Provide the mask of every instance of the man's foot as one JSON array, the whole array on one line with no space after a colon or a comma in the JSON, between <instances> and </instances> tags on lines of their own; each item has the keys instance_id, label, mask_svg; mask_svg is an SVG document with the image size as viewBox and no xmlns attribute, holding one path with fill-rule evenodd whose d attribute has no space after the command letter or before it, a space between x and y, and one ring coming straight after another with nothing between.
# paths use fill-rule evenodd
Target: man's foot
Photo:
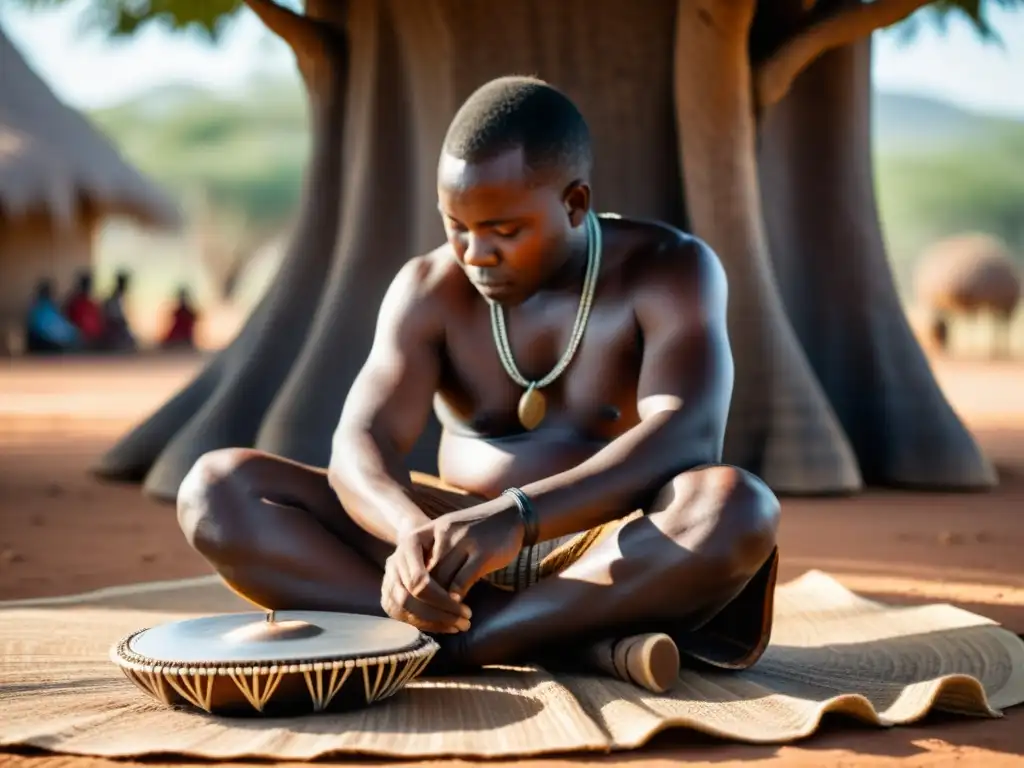
<instances>
[{"instance_id":1,"label":"man's foot","mask_svg":"<svg viewBox=\"0 0 1024 768\"><path fill-rule=\"evenodd\" d=\"M622 681L629 682L655 693L662 693L670 689L677 681L680 668L680 656L677 646L669 635L661 633L649 633L602 641L591 646L586 651L587 660L591 666Z\"/></svg>"}]
</instances>

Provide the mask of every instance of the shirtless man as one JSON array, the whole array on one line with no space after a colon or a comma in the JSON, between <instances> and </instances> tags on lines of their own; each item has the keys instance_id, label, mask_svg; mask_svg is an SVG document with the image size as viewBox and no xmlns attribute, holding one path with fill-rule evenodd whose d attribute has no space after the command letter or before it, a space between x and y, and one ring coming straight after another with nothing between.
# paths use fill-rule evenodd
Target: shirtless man
<instances>
[{"instance_id":1,"label":"shirtless man","mask_svg":"<svg viewBox=\"0 0 1024 768\"><path fill-rule=\"evenodd\" d=\"M726 668L744 668L758 660L769 638L776 567L777 499L759 479L720 460L734 372L726 325L727 280L716 255L700 241L662 224L593 216L589 178L591 155L588 127L570 99L541 81L519 77L494 80L469 97L450 125L438 166L438 198L448 242L402 267L382 301L373 347L345 402L326 471L248 449L225 449L202 456L179 489L179 521L188 539L232 588L266 609L315 609L391 616L433 634L441 645L434 672L521 661L588 659L607 670L658 691L676 679L680 655ZM407 473L402 462L426 423L432 404L445 429L439 450L440 480ZM621 647L639 635L644 653L659 646L675 667L646 680ZM552 382L546 378L569 351L570 363ZM581 302L590 308L583 328L578 321ZM504 360L497 343L509 342Z\"/></svg>"}]
</instances>

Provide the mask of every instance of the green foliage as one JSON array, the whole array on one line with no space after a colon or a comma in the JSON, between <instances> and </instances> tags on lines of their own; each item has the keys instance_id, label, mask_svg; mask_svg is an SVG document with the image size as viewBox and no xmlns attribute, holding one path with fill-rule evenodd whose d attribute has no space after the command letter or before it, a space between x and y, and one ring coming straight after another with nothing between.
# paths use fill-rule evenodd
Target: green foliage
<instances>
[{"instance_id":1,"label":"green foliage","mask_svg":"<svg viewBox=\"0 0 1024 768\"><path fill-rule=\"evenodd\" d=\"M945 31L949 17L959 14L965 16L973 23L977 31L984 39L999 40L998 33L989 23L986 14L993 6L1007 9L1020 5L1022 0L938 0L929 6L930 15L941 31Z\"/></svg>"},{"instance_id":2,"label":"green foliage","mask_svg":"<svg viewBox=\"0 0 1024 768\"><path fill-rule=\"evenodd\" d=\"M94 122L112 138L131 162L186 201L200 195L212 209L208 214L239 216L262 229L272 229L288 220L298 203L309 144L307 116L301 90L295 83L259 82L232 99L194 88L170 98L161 91L91 115Z\"/></svg>"},{"instance_id":3,"label":"green foliage","mask_svg":"<svg viewBox=\"0 0 1024 768\"><path fill-rule=\"evenodd\" d=\"M154 23L169 29L196 29L214 42L244 4L243 0L92 0L89 23L115 36L131 35L147 24ZM965 15L985 39L998 40L998 35L988 22L986 12L993 7L1009 8L1021 5L1024 0L934 0L923 14L915 15L899 26L901 35L912 36L918 28L922 17L926 17L943 29L951 16ZM44 7L64 4L68 0L19 0L23 5ZM299 3L287 0L276 0L281 4L296 10Z\"/></svg>"},{"instance_id":4,"label":"green foliage","mask_svg":"<svg viewBox=\"0 0 1024 768\"><path fill-rule=\"evenodd\" d=\"M145 25L152 23L174 30L196 30L213 41L217 40L226 25L233 19L244 4L241 0L92 0L88 11L87 24L114 36L132 35ZM51 7L65 4L68 0L21 0L22 4L32 7Z\"/></svg>"},{"instance_id":5,"label":"green foliage","mask_svg":"<svg viewBox=\"0 0 1024 768\"><path fill-rule=\"evenodd\" d=\"M902 40L909 40L919 31L924 23L934 24L942 33L946 32L950 18L965 17L970 21L982 39L1001 44L1001 38L989 22L987 14L993 7L1008 9L1021 6L1024 0L935 0L916 13L894 27L895 31Z\"/></svg>"}]
</instances>

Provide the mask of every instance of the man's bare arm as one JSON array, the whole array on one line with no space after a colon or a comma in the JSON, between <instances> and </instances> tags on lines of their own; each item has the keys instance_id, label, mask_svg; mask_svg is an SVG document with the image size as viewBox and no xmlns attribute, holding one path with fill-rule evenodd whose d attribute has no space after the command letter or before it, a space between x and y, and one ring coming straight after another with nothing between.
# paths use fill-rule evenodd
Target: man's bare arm
<instances>
[{"instance_id":1,"label":"man's bare arm","mask_svg":"<svg viewBox=\"0 0 1024 768\"><path fill-rule=\"evenodd\" d=\"M577 467L523 487L537 511L541 540L578 532L607 522L650 502L657 491L679 473L706 464L720 462L733 381L733 361L726 328L727 281L718 257L705 244L689 239L670 251L653 256L653 266L638 278L636 312L643 338L644 350L638 390L638 406L641 422Z\"/></svg>"},{"instance_id":2,"label":"man's bare arm","mask_svg":"<svg viewBox=\"0 0 1024 768\"><path fill-rule=\"evenodd\" d=\"M439 379L443 325L427 286L430 264L424 257L409 262L397 275L381 304L372 348L347 397L334 438L328 474L330 484L350 517L363 529L383 540L395 545L398 534L427 523L428 518L411 498L411 485L403 460L425 427Z\"/></svg>"}]
</instances>

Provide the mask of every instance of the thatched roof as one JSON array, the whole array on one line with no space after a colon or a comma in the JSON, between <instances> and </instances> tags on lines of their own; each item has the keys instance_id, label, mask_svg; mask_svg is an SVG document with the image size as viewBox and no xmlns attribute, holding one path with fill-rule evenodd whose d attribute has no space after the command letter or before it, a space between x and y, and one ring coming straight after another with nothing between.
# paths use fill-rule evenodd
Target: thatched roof
<instances>
[{"instance_id":1,"label":"thatched roof","mask_svg":"<svg viewBox=\"0 0 1024 768\"><path fill-rule=\"evenodd\" d=\"M1020 270L1003 241L984 233L964 233L946 238L931 245L922 255L915 273L915 287L918 301L931 309L951 311L984 308L1011 313L1019 301L1024 280Z\"/></svg>"},{"instance_id":2,"label":"thatched roof","mask_svg":"<svg viewBox=\"0 0 1024 768\"><path fill-rule=\"evenodd\" d=\"M32 211L45 210L58 224L72 221L81 201L86 200L101 213L126 215L150 226L173 228L180 224L181 218L176 204L158 187L125 161L113 144L82 115L62 103L30 67L0 29L0 214L13 218Z\"/></svg>"}]
</instances>

